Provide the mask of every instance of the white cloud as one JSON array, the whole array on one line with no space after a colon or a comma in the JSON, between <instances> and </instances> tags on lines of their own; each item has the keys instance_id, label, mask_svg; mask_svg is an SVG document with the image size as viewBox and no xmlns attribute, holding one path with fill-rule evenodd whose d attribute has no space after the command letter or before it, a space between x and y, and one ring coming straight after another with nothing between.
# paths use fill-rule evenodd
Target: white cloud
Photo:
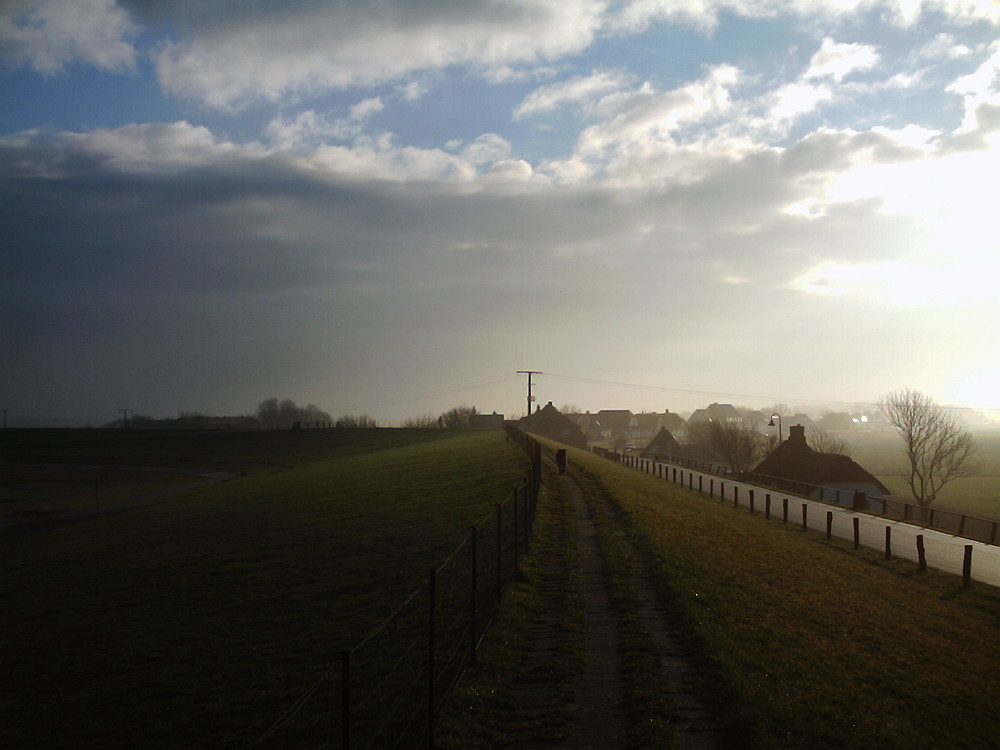
<instances>
[{"instance_id":1,"label":"white cloud","mask_svg":"<svg viewBox=\"0 0 1000 750\"><path fill-rule=\"evenodd\" d=\"M511 145L509 141L496 133L488 133L479 136L462 150L462 157L472 164L484 164L497 161L504 160L508 157L511 151Z\"/></svg>"},{"instance_id":2,"label":"white cloud","mask_svg":"<svg viewBox=\"0 0 1000 750\"><path fill-rule=\"evenodd\" d=\"M609 25L614 29L632 32L646 30L652 23L663 21L688 25L709 34L717 27L721 15L727 13L754 19L785 17L817 18L832 22L852 21L873 10L880 11L884 20L901 27L912 27L929 13L940 13L960 23L967 23L979 19L1000 20L1000 6L993 0L794 0L790 2L776 2L772 0L631 0L623 4L619 12L610 18Z\"/></svg>"},{"instance_id":3,"label":"white cloud","mask_svg":"<svg viewBox=\"0 0 1000 750\"><path fill-rule=\"evenodd\" d=\"M115 0L15 0L0 5L0 57L4 57L18 65L26 65L45 75L60 73L69 65L80 63L107 70L133 70L136 54L129 40L139 31L126 12L116 5Z\"/></svg>"},{"instance_id":4,"label":"white cloud","mask_svg":"<svg viewBox=\"0 0 1000 750\"><path fill-rule=\"evenodd\" d=\"M631 77L625 72L601 70L592 72L590 76L578 76L568 80L545 85L528 94L514 110L514 118L518 119L540 113L554 110L568 104L580 104L585 106L600 97L625 88L629 83Z\"/></svg>"},{"instance_id":5,"label":"white cloud","mask_svg":"<svg viewBox=\"0 0 1000 750\"><path fill-rule=\"evenodd\" d=\"M302 111L290 119L283 116L274 117L264 130L273 144L280 148L297 149L309 149L333 141L348 141L363 134L366 124L372 115L383 110L384 105L380 97L365 99L350 107L348 116L330 119L311 110Z\"/></svg>"},{"instance_id":6,"label":"white cloud","mask_svg":"<svg viewBox=\"0 0 1000 750\"><path fill-rule=\"evenodd\" d=\"M318 4L309 0L288 0L273 14L263 4L236 11L227 3L225 15L201 11L212 23L200 24L201 15L190 17L179 40L167 43L154 54L162 87L175 94L197 98L215 107L233 109L257 100L278 101L295 92L348 87L395 80L414 71L441 69L458 64L486 70L513 64L531 64L581 51L591 43L599 23L602 4L596 0L582 0L571 3L560 0L484 0L464 3L430 2L416 6L403 0L366 4Z\"/></svg>"},{"instance_id":7,"label":"white cloud","mask_svg":"<svg viewBox=\"0 0 1000 750\"><path fill-rule=\"evenodd\" d=\"M811 58L809 68L803 77L807 80L830 77L839 82L852 73L858 71L868 70L874 67L879 61L879 56L874 46L856 43L838 43L828 37L823 40L821 47Z\"/></svg>"}]
</instances>

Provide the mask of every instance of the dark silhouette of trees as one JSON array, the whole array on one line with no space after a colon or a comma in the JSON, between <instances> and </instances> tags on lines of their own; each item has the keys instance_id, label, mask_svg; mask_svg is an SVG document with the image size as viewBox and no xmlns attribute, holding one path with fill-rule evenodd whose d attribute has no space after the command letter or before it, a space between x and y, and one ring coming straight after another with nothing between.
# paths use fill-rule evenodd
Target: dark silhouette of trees
<instances>
[{"instance_id":1,"label":"dark silhouette of trees","mask_svg":"<svg viewBox=\"0 0 1000 750\"><path fill-rule=\"evenodd\" d=\"M469 427L469 417L477 413L475 406L471 407L462 405L451 409L442 414L439 421L442 427L447 428Z\"/></svg>"},{"instance_id":2,"label":"dark silhouette of trees","mask_svg":"<svg viewBox=\"0 0 1000 750\"><path fill-rule=\"evenodd\" d=\"M952 480L975 474L978 468L975 458L977 447L971 434L952 416L928 396L918 391L908 389L883 395L878 402L879 408L902 438L908 462L908 483L914 498L920 506L926 508L934 502L943 486Z\"/></svg>"},{"instance_id":3,"label":"dark silhouette of trees","mask_svg":"<svg viewBox=\"0 0 1000 750\"><path fill-rule=\"evenodd\" d=\"M349 415L343 415L336 420L334 427L339 428L376 428L376 421L367 415L356 416L348 414Z\"/></svg>"},{"instance_id":4,"label":"dark silhouette of trees","mask_svg":"<svg viewBox=\"0 0 1000 750\"><path fill-rule=\"evenodd\" d=\"M404 420L401 426L404 428L430 428L438 426L438 417L428 414L427 414L414 417Z\"/></svg>"},{"instance_id":5,"label":"dark silhouette of trees","mask_svg":"<svg viewBox=\"0 0 1000 750\"><path fill-rule=\"evenodd\" d=\"M332 417L326 412L311 404L301 408L292 400L287 398L280 401L273 397L264 400L258 405L255 416L264 429L289 429L297 424L301 425L324 426L332 422Z\"/></svg>"}]
</instances>

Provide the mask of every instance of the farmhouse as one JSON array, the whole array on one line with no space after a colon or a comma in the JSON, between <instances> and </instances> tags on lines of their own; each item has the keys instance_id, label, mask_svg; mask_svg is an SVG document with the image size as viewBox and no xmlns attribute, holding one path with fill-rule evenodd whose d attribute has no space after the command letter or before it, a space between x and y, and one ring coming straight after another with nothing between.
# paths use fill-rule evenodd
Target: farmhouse
<instances>
[{"instance_id":1,"label":"farmhouse","mask_svg":"<svg viewBox=\"0 0 1000 750\"><path fill-rule=\"evenodd\" d=\"M821 487L831 490L840 490L841 504L851 505L854 492L863 492L870 496L885 497L890 493L882 483L848 456L817 452L807 445L804 425L796 425L789 428L789 437L754 469L753 473L766 482L774 484L776 480L789 483L789 488L798 490L811 497L819 497ZM871 504L871 508L877 511L877 504Z\"/></svg>"}]
</instances>

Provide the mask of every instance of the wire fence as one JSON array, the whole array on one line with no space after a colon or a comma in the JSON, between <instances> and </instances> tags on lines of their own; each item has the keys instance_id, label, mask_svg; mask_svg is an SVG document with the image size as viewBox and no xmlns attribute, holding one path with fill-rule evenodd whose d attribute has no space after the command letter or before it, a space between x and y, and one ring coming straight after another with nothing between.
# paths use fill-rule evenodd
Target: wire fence
<instances>
[{"instance_id":1,"label":"wire fence","mask_svg":"<svg viewBox=\"0 0 1000 750\"><path fill-rule=\"evenodd\" d=\"M509 439L518 443L528 453L532 466L520 485L475 526L443 562L429 569L424 581L409 594L383 622L351 648L341 651L321 677L295 700L256 741L252 747L312 746L348 750L395 748L433 748L436 717L443 701L458 682L467 664L475 661L478 644L500 605L503 592L519 567L521 556L528 551L541 481L541 445L512 425L504 425ZM310 713L323 719L300 719L301 708L312 700L329 707L329 711Z\"/></svg>"}]
</instances>

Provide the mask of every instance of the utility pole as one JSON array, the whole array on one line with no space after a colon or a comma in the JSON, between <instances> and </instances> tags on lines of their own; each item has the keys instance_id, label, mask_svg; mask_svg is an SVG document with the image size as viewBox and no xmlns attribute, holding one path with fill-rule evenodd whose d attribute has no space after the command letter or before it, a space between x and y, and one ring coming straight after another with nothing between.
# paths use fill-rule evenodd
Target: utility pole
<instances>
[{"instance_id":1,"label":"utility pole","mask_svg":"<svg viewBox=\"0 0 1000 750\"><path fill-rule=\"evenodd\" d=\"M527 374L527 416L531 417L531 406L534 399L532 395L532 380L531 382L532 375L539 374L544 374L539 371L518 371L518 374Z\"/></svg>"},{"instance_id":2,"label":"utility pole","mask_svg":"<svg viewBox=\"0 0 1000 750\"><path fill-rule=\"evenodd\" d=\"M127 428L127 421L128 413L134 411L131 409L118 409L119 412L123 414L123 429Z\"/></svg>"}]
</instances>

